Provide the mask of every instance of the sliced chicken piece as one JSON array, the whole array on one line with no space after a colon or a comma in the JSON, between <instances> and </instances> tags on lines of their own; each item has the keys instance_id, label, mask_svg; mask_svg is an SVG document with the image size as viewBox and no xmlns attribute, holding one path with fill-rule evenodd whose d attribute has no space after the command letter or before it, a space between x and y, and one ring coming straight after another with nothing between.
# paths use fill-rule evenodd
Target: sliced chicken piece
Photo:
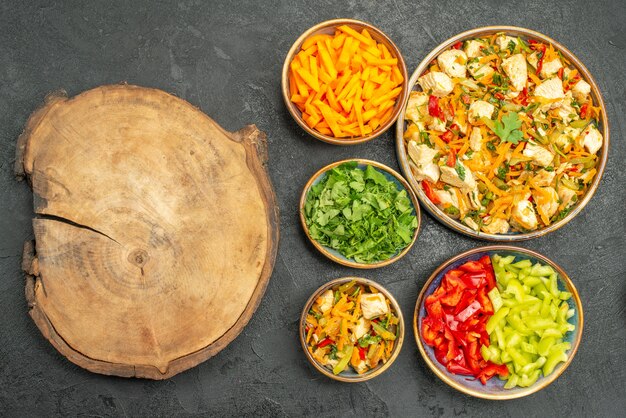
<instances>
[{"instance_id":1,"label":"sliced chicken piece","mask_svg":"<svg viewBox=\"0 0 626 418\"><path fill-rule=\"evenodd\" d=\"M463 222L472 229L476 231L479 231L479 225L470 217L465 217L464 219L463 217Z\"/></svg>"},{"instance_id":2,"label":"sliced chicken piece","mask_svg":"<svg viewBox=\"0 0 626 418\"><path fill-rule=\"evenodd\" d=\"M468 58L473 58L477 57L481 55L481 51L480 50L486 46L482 43L478 41L474 40L470 40L465 43L465 47L464 50Z\"/></svg>"},{"instance_id":3,"label":"sliced chicken piece","mask_svg":"<svg viewBox=\"0 0 626 418\"><path fill-rule=\"evenodd\" d=\"M472 103L471 104L468 111L468 118L469 122L473 124L477 122L481 117L485 117L490 120L496 108L492 104L482 100L479 100Z\"/></svg>"},{"instance_id":4,"label":"sliced chicken piece","mask_svg":"<svg viewBox=\"0 0 626 418\"><path fill-rule=\"evenodd\" d=\"M535 88L534 94L539 97L550 100L556 100L545 107L547 109L556 108L560 106L563 100L557 100L565 97L561 80L557 77L546 80Z\"/></svg>"},{"instance_id":5,"label":"sliced chicken piece","mask_svg":"<svg viewBox=\"0 0 626 418\"><path fill-rule=\"evenodd\" d=\"M494 73L494 69L487 63L484 64L479 62L477 61L472 61L467 63L467 68L470 73L476 80L480 82L480 80Z\"/></svg>"},{"instance_id":6,"label":"sliced chicken piece","mask_svg":"<svg viewBox=\"0 0 626 418\"><path fill-rule=\"evenodd\" d=\"M319 306L319 309L323 312L321 313L325 313L331 309L333 305L334 297L332 290L328 290L321 295L320 295L316 301L316 302Z\"/></svg>"},{"instance_id":7,"label":"sliced chicken piece","mask_svg":"<svg viewBox=\"0 0 626 418\"><path fill-rule=\"evenodd\" d=\"M458 170L464 174L462 179L457 171L456 167L440 166L441 175L441 181L464 190L473 190L476 186L476 182L472 173L461 161L457 161L457 165L460 166Z\"/></svg>"},{"instance_id":8,"label":"sliced chicken piece","mask_svg":"<svg viewBox=\"0 0 626 418\"><path fill-rule=\"evenodd\" d=\"M577 196L575 191L566 187L562 186L560 186L558 192L558 196L564 208L566 208L570 206L575 203Z\"/></svg>"},{"instance_id":9,"label":"sliced chicken piece","mask_svg":"<svg viewBox=\"0 0 626 418\"><path fill-rule=\"evenodd\" d=\"M443 52L438 56L437 60L440 68L449 76L455 78L466 78L466 67L467 55L461 50L452 49Z\"/></svg>"},{"instance_id":10,"label":"sliced chicken piece","mask_svg":"<svg viewBox=\"0 0 626 418\"><path fill-rule=\"evenodd\" d=\"M584 103L589 95L591 91L591 87L586 81L581 79L572 87L572 92L575 99L579 102Z\"/></svg>"},{"instance_id":11,"label":"sliced chicken piece","mask_svg":"<svg viewBox=\"0 0 626 418\"><path fill-rule=\"evenodd\" d=\"M540 72L540 76L545 79L550 77L558 73L558 72L563 66L559 58L555 58L554 60L546 62L546 61L543 62L541 71Z\"/></svg>"},{"instance_id":12,"label":"sliced chicken piece","mask_svg":"<svg viewBox=\"0 0 626 418\"><path fill-rule=\"evenodd\" d=\"M522 230L533 230L537 228L538 222L534 208L531 202L529 201L530 193L526 193L523 197L513 204L510 221L511 225Z\"/></svg>"},{"instance_id":13,"label":"sliced chicken piece","mask_svg":"<svg viewBox=\"0 0 626 418\"><path fill-rule=\"evenodd\" d=\"M535 202L537 206L537 209L540 214L543 213L547 218L551 218L555 214L558 209L559 205L558 197L557 193L555 189L551 187L542 187L541 191L533 190L532 195Z\"/></svg>"},{"instance_id":14,"label":"sliced chicken piece","mask_svg":"<svg viewBox=\"0 0 626 418\"><path fill-rule=\"evenodd\" d=\"M484 232L491 234L504 234L508 232L510 228L509 223L504 219L496 217L487 217L483 219L483 225L481 229Z\"/></svg>"},{"instance_id":15,"label":"sliced chicken piece","mask_svg":"<svg viewBox=\"0 0 626 418\"><path fill-rule=\"evenodd\" d=\"M470 136L469 140L470 146L471 149L476 152L480 151L482 148L482 136L480 128L476 127L473 127Z\"/></svg>"},{"instance_id":16,"label":"sliced chicken piece","mask_svg":"<svg viewBox=\"0 0 626 418\"><path fill-rule=\"evenodd\" d=\"M501 35L496 38L496 44L499 46L500 50L505 50L509 48L512 41L515 46L516 46L518 42L517 39L509 36L503 35Z\"/></svg>"},{"instance_id":17,"label":"sliced chicken piece","mask_svg":"<svg viewBox=\"0 0 626 418\"><path fill-rule=\"evenodd\" d=\"M413 122L417 124L421 131L423 129L423 121L426 115L428 115L428 111L427 107L428 103L428 96L426 93L413 91L410 95L407 104L405 115L405 119Z\"/></svg>"},{"instance_id":18,"label":"sliced chicken piece","mask_svg":"<svg viewBox=\"0 0 626 418\"><path fill-rule=\"evenodd\" d=\"M433 149L424 144L418 144L414 141L410 141L408 145L408 151L410 159L412 160L415 173L416 180L420 181L426 179L434 183L438 181L440 174L440 170L437 164L433 162L433 159L438 152L436 149Z\"/></svg>"},{"instance_id":19,"label":"sliced chicken piece","mask_svg":"<svg viewBox=\"0 0 626 418\"><path fill-rule=\"evenodd\" d=\"M427 74L419 78L418 81L424 92L427 93L431 91L433 96L441 97L445 96L452 92L454 86L452 81L450 77L446 74L442 72L431 71Z\"/></svg>"},{"instance_id":20,"label":"sliced chicken piece","mask_svg":"<svg viewBox=\"0 0 626 418\"><path fill-rule=\"evenodd\" d=\"M601 148L603 143L603 136L595 126L596 125L589 125L583 132L581 136L582 140L582 145L586 148L588 152L592 154L596 154Z\"/></svg>"},{"instance_id":21,"label":"sliced chicken piece","mask_svg":"<svg viewBox=\"0 0 626 418\"><path fill-rule=\"evenodd\" d=\"M502 67L504 71L507 75L511 81L511 84L515 91L522 91L526 85L527 77L528 77L526 60L523 54L516 54L502 61Z\"/></svg>"},{"instance_id":22,"label":"sliced chicken piece","mask_svg":"<svg viewBox=\"0 0 626 418\"><path fill-rule=\"evenodd\" d=\"M352 334L355 340L359 339L369 332L371 327L370 321L362 317L357 321L357 323Z\"/></svg>"},{"instance_id":23,"label":"sliced chicken piece","mask_svg":"<svg viewBox=\"0 0 626 418\"><path fill-rule=\"evenodd\" d=\"M385 296L381 293L363 293L360 300L361 302L361 308L364 318L370 320L381 315L389 313L389 308L385 300Z\"/></svg>"},{"instance_id":24,"label":"sliced chicken piece","mask_svg":"<svg viewBox=\"0 0 626 418\"><path fill-rule=\"evenodd\" d=\"M532 158L532 162L536 164L544 167L549 166L554 158L554 154L542 146L529 141L526 145L523 151L523 155L526 157Z\"/></svg>"},{"instance_id":25,"label":"sliced chicken piece","mask_svg":"<svg viewBox=\"0 0 626 418\"><path fill-rule=\"evenodd\" d=\"M556 171L547 171L544 169L542 169L537 172L532 181L536 185L541 187L550 186L556 175Z\"/></svg>"}]
</instances>

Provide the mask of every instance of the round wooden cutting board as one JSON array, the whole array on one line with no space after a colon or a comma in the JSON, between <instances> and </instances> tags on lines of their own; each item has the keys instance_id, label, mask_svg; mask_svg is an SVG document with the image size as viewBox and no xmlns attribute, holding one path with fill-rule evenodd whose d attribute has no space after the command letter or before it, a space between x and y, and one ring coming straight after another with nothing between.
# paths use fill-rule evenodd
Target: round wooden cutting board
<instances>
[{"instance_id":1,"label":"round wooden cutting board","mask_svg":"<svg viewBox=\"0 0 626 418\"><path fill-rule=\"evenodd\" d=\"M272 271L277 251L279 222L274 192L265 168L267 157L265 136L252 125L232 134L225 131L206 115L187 102L159 90L127 85L111 85L93 89L72 98L57 94L48 97L44 106L31 116L17 146L16 175L27 178L34 193L34 242L26 242L23 261L29 313L42 333L67 359L93 372L130 377L165 379L196 365L219 352L239 334L257 308Z\"/></svg>"}]
</instances>

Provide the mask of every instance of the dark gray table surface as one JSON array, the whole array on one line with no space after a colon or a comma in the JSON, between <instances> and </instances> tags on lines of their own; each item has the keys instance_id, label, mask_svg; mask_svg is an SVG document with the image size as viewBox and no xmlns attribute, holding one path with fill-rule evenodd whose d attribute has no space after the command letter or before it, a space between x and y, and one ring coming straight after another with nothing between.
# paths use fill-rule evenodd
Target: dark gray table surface
<instances>
[{"instance_id":1,"label":"dark gray table surface","mask_svg":"<svg viewBox=\"0 0 626 418\"><path fill-rule=\"evenodd\" d=\"M177 415L294 416L428 415L439 416L616 416L626 412L626 288L625 165L626 5L623 0L605 1L512 2L502 6L499 1L464 2L458 1L259 1L224 3L201 1L50 2L3 0L0 9L0 416L162 416ZM564 267L579 289L585 312L585 327L581 347L569 369L552 385L531 397L507 402L492 402L467 397L448 387L428 370L418 353L410 325L418 290L436 266L461 251L487 244L455 234L424 213L420 238L405 258L386 268L363 272L337 266L320 255L306 240L298 222L297 205L302 186L317 169L338 159L358 156L373 159L398 169L392 131L368 144L342 148L321 143L308 136L292 121L281 100L279 75L286 52L299 34L317 22L334 17L352 17L374 23L388 33L402 50L410 72L434 46L460 31L490 24L511 24L532 28L553 37L571 49L594 74L606 101L612 134L609 163L597 193L577 219L552 235L519 244L546 254ZM82 370L59 355L41 335L27 314L20 263L22 243L32 237L32 195L26 184L15 182L12 173L16 140L30 114L50 90L65 88L71 96L96 86L121 81L164 89L197 105L229 131L253 122L268 135L271 175L281 209L281 240L274 272L258 311L240 336L215 358L163 382L101 376ZM297 321L304 303L314 289L331 278L360 274L384 284L399 300L408 326L405 343L399 358L386 373L364 384L341 384L323 377L308 364L297 339Z\"/></svg>"}]
</instances>

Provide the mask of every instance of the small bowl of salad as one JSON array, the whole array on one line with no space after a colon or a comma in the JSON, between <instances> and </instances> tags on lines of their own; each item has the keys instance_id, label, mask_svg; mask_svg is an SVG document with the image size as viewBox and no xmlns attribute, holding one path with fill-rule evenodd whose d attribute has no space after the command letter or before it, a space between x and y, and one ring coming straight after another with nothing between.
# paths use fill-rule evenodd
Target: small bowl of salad
<instances>
[{"instance_id":1,"label":"small bowl of salad","mask_svg":"<svg viewBox=\"0 0 626 418\"><path fill-rule=\"evenodd\" d=\"M583 309L578 293L573 283L561 267L546 257L533 251L513 246L497 245L477 248L462 253L448 260L435 270L423 287L416 304L413 326L419 351L429 368L448 385L466 394L481 398L498 400L519 398L537 392L555 381L572 362L581 340L583 329Z\"/></svg>"},{"instance_id":2,"label":"small bowl of salad","mask_svg":"<svg viewBox=\"0 0 626 418\"><path fill-rule=\"evenodd\" d=\"M608 158L609 130L606 109L597 84L585 66L564 46L543 34L527 29L509 26L494 26L471 30L452 37L433 50L419 65L409 81L410 93L396 126L396 149L401 168L423 206L442 223L457 231L476 238L495 241L517 241L538 237L558 229L574 218L590 200L598 186Z\"/></svg>"},{"instance_id":3,"label":"small bowl of salad","mask_svg":"<svg viewBox=\"0 0 626 418\"><path fill-rule=\"evenodd\" d=\"M328 258L340 264L353 268L368 269L386 266L398 260L405 255L416 241L420 225L420 212L418 202L411 188L401 175L389 167L374 161L363 159L350 159L336 162L322 168L311 177L303 189L300 201L300 217L302 226L308 238L317 249Z\"/></svg>"},{"instance_id":4,"label":"small bowl of salad","mask_svg":"<svg viewBox=\"0 0 626 418\"><path fill-rule=\"evenodd\" d=\"M391 294L382 286L368 279L356 277L344 277L330 281L316 290L306 303L301 316L299 337L307 358L318 371L332 379L344 382L361 382L374 378L389 368L400 352L404 337L404 323L400 307Z\"/></svg>"}]
</instances>

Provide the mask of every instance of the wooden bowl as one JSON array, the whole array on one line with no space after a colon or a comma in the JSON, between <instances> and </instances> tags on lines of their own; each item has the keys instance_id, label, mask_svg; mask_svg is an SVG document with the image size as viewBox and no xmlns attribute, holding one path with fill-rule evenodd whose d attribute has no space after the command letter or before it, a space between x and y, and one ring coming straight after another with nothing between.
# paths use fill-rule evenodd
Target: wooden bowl
<instances>
[{"instance_id":1,"label":"wooden bowl","mask_svg":"<svg viewBox=\"0 0 626 418\"><path fill-rule=\"evenodd\" d=\"M489 26L473 29L456 35L440 44L421 61L409 80L409 92L416 88L417 79L427 70L429 65L439 54L458 42L473 38L487 36L501 32L514 37L519 36L523 39L533 39L552 44L579 72L591 86L591 96L594 103L602 109L602 116L598 127L604 138L602 148L598 153L599 163L596 168L597 172L587 192L575 205L568 215L547 227L525 233L515 232L504 234L490 234L483 232L478 232L450 217L428 199L413 174L409 166L409 159L403 139L406 123L403 117L398 118L396 126L396 149L399 164L404 175L411 185L423 207L434 217L449 228L466 235L476 238L490 241L511 242L526 240L539 237L559 229L577 216L593 196L599 184L607 162L610 138L610 133L607 112L599 87L589 71L579 59L563 45L544 34L525 28L510 26ZM404 116L409 94L400 114Z\"/></svg>"},{"instance_id":2,"label":"wooden bowl","mask_svg":"<svg viewBox=\"0 0 626 418\"><path fill-rule=\"evenodd\" d=\"M334 279L318 288L311 296L306 303L301 315L299 327L299 338L303 349L308 360L318 371L332 379L343 382L354 383L363 382L371 379L381 374L390 367L397 357L400 352L404 338L404 321L400 306L388 290L372 280L358 277L341 277L343 278ZM314 359L307 347L305 327L306 327L306 317L311 308L318 297L327 290L334 287L353 280L358 283L375 288L389 300L392 309L397 316L399 320L397 335L391 356L387 362L376 367L360 375L349 367L338 375L333 374L332 370L324 366Z\"/></svg>"},{"instance_id":3,"label":"wooden bowl","mask_svg":"<svg viewBox=\"0 0 626 418\"><path fill-rule=\"evenodd\" d=\"M419 204L411 188L404 178L394 170L389 167L377 162L371 160L354 158L338 161L324 167L315 173L308 181L304 187L300 198L299 209L301 223L306 235L313 245L325 256L331 260L345 266L362 269L370 269L382 267L390 264L400 259L408 252L415 242L417 238L421 224ZM403 249L389 259L369 264L357 262L344 256L337 251L328 247L322 245L317 241L311 237L305 218L304 209L306 198L311 187L323 179L326 172L338 166L348 162L357 162L360 169L362 169L367 165L371 165L377 170L385 175L387 179L393 181L399 186L406 191L411 201L418 224L416 228L411 242Z\"/></svg>"},{"instance_id":4,"label":"wooden bowl","mask_svg":"<svg viewBox=\"0 0 626 418\"><path fill-rule=\"evenodd\" d=\"M336 145L355 145L369 141L379 136L390 128L398 117L402 108L408 97L408 74L404 60L399 49L387 35L375 26L362 21L351 19L332 19L320 23L305 31L294 43L287 54L283 67L281 81L282 93L285 104L294 120L310 135L322 141ZM346 25L358 31L366 29L376 41L385 45L393 57L398 59L398 67L403 77L402 90L396 101L391 117L374 131L368 135L349 138L341 138L325 135L309 127L302 118L301 112L291 100L292 94L289 87L289 66L295 56L300 50L302 43L308 38L313 35L325 33L332 34L337 26Z\"/></svg>"},{"instance_id":5,"label":"wooden bowl","mask_svg":"<svg viewBox=\"0 0 626 418\"><path fill-rule=\"evenodd\" d=\"M473 249L462 253L446 261L435 270L424 285L418 297L414 313L413 324L414 335L420 352L428 367L442 380L450 386L466 394L476 397L494 400L503 400L524 397L543 389L556 380L572 362L581 341L583 329L583 309L578 292L571 280L562 268L553 261L536 252L519 247L504 245L492 245ZM568 361L559 364L549 376L540 378L535 384L525 388L517 387L510 389L504 389L504 382L496 376L489 380L485 386L479 380L463 375L456 375L449 372L435 357L433 348L427 345L423 340L421 332L421 323L426 313L424 303L427 296L433 293L440 284L442 279L446 272L459 266L470 260L477 260L486 255L492 255L497 253L505 256L514 255L517 261L525 259L551 266L558 273L559 289L571 292L573 296L567 301L576 314L568 320L577 328L565 335L564 340L570 342L572 346L568 353Z\"/></svg>"}]
</instances>

